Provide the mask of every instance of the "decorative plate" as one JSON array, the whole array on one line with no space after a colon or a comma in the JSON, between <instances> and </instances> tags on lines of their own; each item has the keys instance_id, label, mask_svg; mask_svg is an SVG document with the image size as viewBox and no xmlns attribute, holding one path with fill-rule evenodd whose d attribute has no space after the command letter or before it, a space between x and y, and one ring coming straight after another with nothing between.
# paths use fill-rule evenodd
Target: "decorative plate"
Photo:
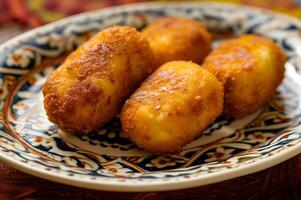
<instances>
[{"instance_id":1,"label":"decorative plate","mask_svg":"<svg viewBox=\"0 0 301 200\"><path fill-rule=\"evenodd\" d=\"M81 187L114 191L155 191L185 188L208 184L240 176L264 169L283 161L301 152L301 23L293 18L250 7L224 4L200 3L145 3L117 7L85 13L59 21L25 33L0 46L0 107L1 111L0 144L0 158L19 170L50 180ZM57 129L55 125L49 122L43 109L41 90L48 75L63 61L65 56L93 34L103 28L117 24L134 26L141 30L152 19L163 16L184 16L204 21L206 26L216 36L215 45L225 38L250 33L258 34L271 38L281 46L288 56L285 79L279 88L275 97L266 107L247 117L239 120L220 117L202 134L177 154L156 156L138 149L135 145L123 137L118 116L95 134L81 136L69 135Z\"/></svg>"}]
</instances>

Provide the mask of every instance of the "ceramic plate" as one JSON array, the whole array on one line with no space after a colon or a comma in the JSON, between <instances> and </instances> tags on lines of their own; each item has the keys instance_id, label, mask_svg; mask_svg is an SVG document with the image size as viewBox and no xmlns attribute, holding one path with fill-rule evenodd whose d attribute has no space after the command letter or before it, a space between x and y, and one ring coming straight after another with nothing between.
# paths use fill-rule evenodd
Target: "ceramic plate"
<instances>
[{"instance_id":1,"label":"ceramic plate","mask_svg":"<svg viewBox=\"0 0 301 200\"><path fill-rule=\"evenodd\" d=\"M155 191L185 188L213 183L258 171L279 163L301 152L301 23L295 19L255 8L232 5L204 3L183 3L161 4L148 3L117 7L86 13L65 19L23 34L0 46L0 107L1 111L0 144L0 158L19 170L50 180L81 187L114 191ZM41 90L48 75L63 61L65 56L93 34L102 29L117 24L122 24L141 28L147 25L150 20L162 16L184 16L204 21L205 25L216 36L214 46L226 38L249 33L259 34L274 40L283 48L288 57L286 65L286 76L275 97L268 105L252 115L238 120L220 117L203 133L177 154L156 156L138 149L135 145L123 137L118 116L95 134L78 136L65 134L47 119L43 107Z\"/></svg>"}]
</instances>

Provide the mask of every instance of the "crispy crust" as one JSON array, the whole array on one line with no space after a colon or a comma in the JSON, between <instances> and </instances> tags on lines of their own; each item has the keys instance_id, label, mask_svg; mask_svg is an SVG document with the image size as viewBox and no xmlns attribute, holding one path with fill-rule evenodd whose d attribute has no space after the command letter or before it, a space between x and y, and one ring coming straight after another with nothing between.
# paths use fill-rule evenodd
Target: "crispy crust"
<instances>
[{"instance_id":1,"label":"crispy crust","mask_svg":"<svg viewBox=\"0 0 301 200\"><path fill-rule=\"evenodd\" d=\"M114 26L103 31L97 34L68 56L64 63L55 71L51 75L46 82L43 90L44 98L44 106L50 121L58 125L58 127L68 132L89 133L96 130L118 113L125 98L128 97L152 70L152 54L147 40L138 32L133 28L122 26Z\"/></svg>"},{"instance_id":2,"label":"crispy crust","mask_svg":"<svg viewBox=\"0 0 301 200\"><path fill-rule=\"evenodd\" d=\"M210 52L211 48L211 36L209 33L199 21L194 20L182 17L162 17L164 18L159 18L151 22L141 33L149 40L151 48L154 54L154 61L156 68L167 62L177 60L181 60L192 61L196 63L201 64L206 55Z\"/></svg>"},{"instance_id":3,"label":"crispy crust","mask_svg":"<svg viewBox=\"0 0 301 200\"><path fill-rule=\"evenodd\" d=\"M175 152L179 150L186 144L190 142L202 131L220 115L223 109L223 89L221 85L213 74L197 65L191 62L179 61L176 61L167 63L159 68L143 82L139 89L134 93L122 108L121 117L122 126L124 134L137 144L140 147L148 151L158 154Z\"/></svg>"},{"instance_id":4,"label":"crispy crust","mask_svg":"<svg viewBox=\"0 0 301 200\"><path fill-rule=\"evenodd\" d=\"M254 112L267 103L274 95L277 88L281 82L284 76L284 70L285 56L278 46L268 39L259 36L251 35L246 35L237 39L225 42L211 53L205 60L203 66L214 74L222 83L224 87L225 95L224 114L233 117L243 117Z\"/></svg>"}]
</instances>

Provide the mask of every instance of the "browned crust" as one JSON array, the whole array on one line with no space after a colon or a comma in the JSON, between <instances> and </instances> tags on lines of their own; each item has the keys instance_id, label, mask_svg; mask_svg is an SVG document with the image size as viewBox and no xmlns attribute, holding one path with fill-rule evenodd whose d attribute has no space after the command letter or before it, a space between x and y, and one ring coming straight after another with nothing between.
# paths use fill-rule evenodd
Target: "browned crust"
<instances>
[{"instance_id":1,"label":"browned crust","mask_svg":"<svg viewBox=\"0 0 301 200\"><path fill-rule=\"evenodd\" d=\"M50 121L58 125L58 127L68 132L89 133L96 130L118 113L122 103L125 99L140 83L152 70L152 54L147 40L140 35L134 28L123 26L114 26L103 31L97 34L68 56L64 63L49 77L43 89L44 99L44 106ZM100 85L98 81L108 80L106 85ZM109 94L110 90L114 93Z\"/></svg>"},{"instance_id":2,"label":"browned crust","mask_svg":"<svg viewBox=\"0 0 301 200\"><path fill-rule=\"evenodd\" d=\"M284 64L286 59L284 54L280 48L274 43L268 39L255 35L246 35L236 39L225 42L215 50L211 52L204 62L203 66L214 74L223 85L225 94L224 111L225 115L239 118L245 116L254 112L267 103L274 95L277 88L282 81L284 74ZM263 66L267 68L272 68L274 74L265 75L267 80L271 80L271 81L261 86L262 81L258 81L264 74L258 74L257 70L259 65L264 61L272 58L274 65L270 66ZM249 92L248 98L241 99L239 93L237 92L238 88ZM263 55L257 53L256 50L263 47L265 47L269 50ZM268 91L262 92L263 87L268 89ZM244 81L240 78L244 76ZM248 76L245 74L251 74Z\"/></svg>"},{"instance_id":3,"label":"browned crust","mask_svg":"<svg viewBox=\"0 0 301 200\"><path fill-rule=\"evenodd\" d=\"M154 54L154 58L155 66L158 67L163 64L167 62L177 60L181 60L192 61L196 63L201 64L204 58L211 50L211 41L212 39L210 34L204 27L201 22L191 19L183 17L163 17L153 20L142 32L143 35L148 38L151 47Z\"/></svg>"},{"instance_id":4,"label":"browned crust","mask_svg":"<svg viewBox=\"0 0 301 200\"><path fill-rule=\"evenodd\" d=\"M121 121L124 134L141 148L156 154L171 153L177 152L185 145L193 140L193 138L201 132L221 114L223 109L223 88L214 76L210 72L191 62L177 61L167 63L156 70L153 74L148 77L129 99L122 109L121 114ZM164 131L164 135L171 138L167 140L163 139L155 139L160 135L160 131ZM144 108L148 110L146 113L142 113Z\"/></svg>"}]
</instances>

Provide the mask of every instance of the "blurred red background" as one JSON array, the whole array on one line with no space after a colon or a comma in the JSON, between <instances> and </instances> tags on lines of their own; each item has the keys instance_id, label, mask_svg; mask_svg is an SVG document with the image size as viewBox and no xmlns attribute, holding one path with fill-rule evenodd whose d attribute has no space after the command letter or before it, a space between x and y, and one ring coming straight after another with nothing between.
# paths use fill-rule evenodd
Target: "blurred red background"
<instances>
[{"instance_id":1,"label":"blurred red background","mask_svg":"<svg viewBox=\"0 0 301 200\"><path fill-rule=\"evenodd\" d=\"M78 0L70 0L66 1L60 0L0 0L0 25L12 22L16 22L25 26L31 27L36 27L49 22L57 20L66 16L90 10L111 6L122 4L138 2L149 1L150 0L84 0L86 1ZM266 8L289 14L301 18L301 0L214 0L220 2L228 2L235 3L252 5ZM156 0L163 2L168 0Z\"/></svg>"}]
</instances>

